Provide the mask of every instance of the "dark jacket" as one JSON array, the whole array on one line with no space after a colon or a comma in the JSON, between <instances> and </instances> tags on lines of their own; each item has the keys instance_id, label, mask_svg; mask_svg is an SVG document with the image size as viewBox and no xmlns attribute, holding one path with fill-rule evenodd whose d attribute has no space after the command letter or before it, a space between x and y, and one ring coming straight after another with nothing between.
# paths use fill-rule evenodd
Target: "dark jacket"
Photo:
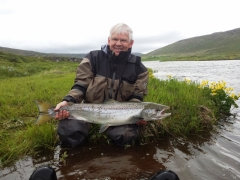
<instances>
[{"instance_id":1,"label":"dark jacket","mask_svg":"<svg viewBox=\"0 0 240 180\"><path fill-rule=\"evenodd\" d=\"M131 48L126 52L122 52L116 57L106 44L101 50L93 51L87 54L77 68L75 83L70 91L63 100L70 101L75 103L79 103L83 101L89 103L102 103L106 99L114 99L118 101L143 101L143 96L147 94L148 72L145 66L141 62L141 58L137 56L131 54Z\"/></svg>"}]
</instances>

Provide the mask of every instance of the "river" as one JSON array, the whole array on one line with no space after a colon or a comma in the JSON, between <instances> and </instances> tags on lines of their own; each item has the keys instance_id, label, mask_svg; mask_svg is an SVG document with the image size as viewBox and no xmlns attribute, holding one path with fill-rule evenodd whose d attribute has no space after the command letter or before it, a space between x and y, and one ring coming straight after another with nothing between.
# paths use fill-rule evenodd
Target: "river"
<instances>
[{"instance_id":1,"label":"river","mask_svg":"<svg viewBox=\"0 0 240 180\"><path fill-rule=\"evenodd\" d=\"M235 113L239 113L234 117L230 117L227 122L222 122L210 132L205 134L198 138L195 137L186 139L182 138L175 139L167 138L163 138L157 142L145 145L137 145L127 148L112 146L101 145L80 147L76 149L68 150L56 147L55 152L40 154L36 157L26 157L16 162L14 166L7 167L0 171L0 180L27 180L35 168L45 165L49 165L55 168L59 180L92 179L103 179L107 180L116 179L147 179L156 172L163 169L169 169L175 171L179 176L181 180L231 180L240 179L240 108L231 110ZM154 69L154 76L161 79L165 79L169 75L180 80L187 78L196 81L208 80L217 82L223 80L227 83L227 87L233 87L236 94L240 93L240 60L229 60L227 61L188 61L160 62L158 61L144 62L145 66ZM66 163L58 162L65 150L69 156L65 158ZM240 100L238 104L240 107Z\"/></svg>"}]
</instances>

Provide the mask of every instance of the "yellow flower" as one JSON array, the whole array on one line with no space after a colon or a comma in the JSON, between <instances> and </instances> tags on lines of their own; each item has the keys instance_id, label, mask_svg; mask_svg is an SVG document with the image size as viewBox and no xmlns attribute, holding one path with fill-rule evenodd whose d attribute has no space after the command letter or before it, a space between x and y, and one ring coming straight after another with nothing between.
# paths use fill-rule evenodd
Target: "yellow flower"
<instances>
[{"instance_id":1,"label":"yellow flower","mask_svg":"<svg viewBox=\"0 0 240 180\"><path fill-rule=\"evenodd\" d=\"M149 71L149 78L154 78L153 72Z\"/></svg>"},{"instance_id":2,"label":"yellow flower","mask_svg":"<svg viewBox=\"0 0 240 180\"><path fill-rule=\"evenodd\" d=\"M225 92L228 93L229 93L233 91L233 88L229 87L227 88L225 88Z\"/></svg>"},{"instance_id":3,"label":"yellow flower","mask_svg":"<svg viewBox=\"0 0 240 180\"><path fill-rule=\"evenodd\" d=\"M185 78L184 81L188 83L191 82L191 79L187 78Z\"/></svg>"},{"instance_id":4,"label":"yellow flower","mask_svg":"<svg viewBox=\"0 0 240 180\"><path fill-rule=\"evenodd\" d=\"M209 86L210 89L214 89L214 86L212 85Z\"/></svg>"},{"instance_id":5,"label":"yellow flower","mask_svg":"<svg viewBox=\"0 0 240 180\"><path fill-rule=\"evenodd\" d=\"M211 90L212 93L216 93L216 90L214 89Z\"/></svg>"},{"instance_id":6,"label":"yellow flower","mask_svg":"<svg viewBox=\"0 0 240 180\"><path fill-rule=\"evenodd\" d=\"M206 80L203 80L200 85L200 87L204 88L204 87L208 86L208 80L204 81Z\"/></svg>"},{"instance_id":7,"label":"yellow flower","mask_svg":"<svg viewBox=\"0 0 240 180\"><path fill-rule=\"evenodd\" d=\"M167 78L171 79L172 77L172 75L167 75Z\"/></svg>"}]
</instances>

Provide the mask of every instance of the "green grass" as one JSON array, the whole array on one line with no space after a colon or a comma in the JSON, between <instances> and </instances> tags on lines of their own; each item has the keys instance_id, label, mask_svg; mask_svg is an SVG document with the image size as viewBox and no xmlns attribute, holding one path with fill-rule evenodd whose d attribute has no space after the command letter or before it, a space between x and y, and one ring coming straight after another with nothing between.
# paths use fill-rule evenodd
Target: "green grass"
<instances>
[{"instance_id":1,"label":"green grass","mask_svg":"<svg viewBox=\"0 0 240 180\"><path fill-rule=\"evenodd\" d=\"M0 72L0 109L0 166L4 166L25 155L30 154L34 154L43 149L53 150L58 141L56 131L57 121L50 122L39 126L34 124L38 115L38 110L34 100L41 100L46 101L55 105L67 94L73 84L77 63L64 62L58 63L36 58L37 59L26 59L18 57L16 61L9 61L9 57L5 54L0 61L0 67L6 66L14 68L15 74L8 70L4 73ZM160 138L162 135L185 136L196 134L209 130L219 117L218 110L220 108L215 105L209 95L208 89L198 88L198 84L191 82L189 83L172 79L162 81L154 78L151 76L148 87L149 93L144 100L164 104L170 106L172 115L159 122L150 122L146 127L142 128L141 142L146 143L151 140ZM102 134L98 134L99 125L92 125L89 138L90 143L108 143L108 139ZM27 74L23 73L27 70Z\"/></svg>"},{"instance_id":2,"label":"green grass","mask_svg":"<svg viewBox=\"0 0 240 180\"><path fill-rule=\"evenodd\" d=\"M10 78L15 77L24 77L28 76L35 75L44 71L50 76L56 76L67 73L71 72L75 72L78 62L74 63L70 63L67 61L63 61L59 62L51 61L47 56L46 58L42 57L20 56L22 55L9 54L1 52L0 53L0 79Z\"/></svg>"},{"instance_id":3,"label":"green grass","mask_svg":"<svg viewBox=\"0 0 240 180\"><path fill-rule=\"evenodd\" d=\"M165 55L147 56L143 56L142 59L144 61L156 61L154 60L163 61L201 61L218 60L239 60L240 58L240 52L239 54L235 53L236 54L213 54L209 55L199 54L180 55L182 54L174 55Z\"/></svg>"},{"instance_id":4,"label":"green grass","mask_svg":"<svg viewBox=\"0 0 240 180\"><path fill-rule=\"evenodd\" d=\"M215 115L217 111L216 111L215 107L206 95L206 90L198 88L199 85L194 82L189 83L176 80L177 79L159 80L154 78L149 81L149 95L143 101L148 101L161 103L170 106L170 111L172 115L162 121L159 127L164 129L159 132L167 132L174 135L187 135L193 133L199 133L203 131L212 127L216 120ZM204 109L206 114L209 118L207 121L203 114ZM207 112L207 109L211 109L211 111Z\"/></svg>"},{"instance_id":5,"label":"green grass","mask_svg":"<svg viewBox=\"0 0 240 180\"><path fill-rule=\"evenodd\" d=\"M0 132L0 164L1 162L0 167L7 164L11 163L27 154L33 154L31 155L37 154L37 152L44 150L51 150L53 151L58 139L57 140L57 136L54 123L47 123L40 126L39 126L32 124L28 124L21 128L22 129L17 128L11 129L5 129Z\"/></svg>"}]
</instances>

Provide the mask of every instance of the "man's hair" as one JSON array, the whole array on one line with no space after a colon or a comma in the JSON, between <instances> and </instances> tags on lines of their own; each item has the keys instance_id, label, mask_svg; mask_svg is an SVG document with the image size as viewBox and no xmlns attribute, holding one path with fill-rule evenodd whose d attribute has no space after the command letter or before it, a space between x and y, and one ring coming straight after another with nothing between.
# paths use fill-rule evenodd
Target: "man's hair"
<instances>
[{"instance_id":1,"label":"man's hair","mask_svg":"<svg viewBox=\"0 0 240 180\"><path fill-rule=\"evenodd\" d=\"M120 33L124 34L128 34L129 37L129 41L133 40L133 32L131 28L127 25L123 23L119 23L115 25L111 28L109 37L110 37L114 34L117 33L115 34L120 34Z\"/></svg>"}]
</instances>

